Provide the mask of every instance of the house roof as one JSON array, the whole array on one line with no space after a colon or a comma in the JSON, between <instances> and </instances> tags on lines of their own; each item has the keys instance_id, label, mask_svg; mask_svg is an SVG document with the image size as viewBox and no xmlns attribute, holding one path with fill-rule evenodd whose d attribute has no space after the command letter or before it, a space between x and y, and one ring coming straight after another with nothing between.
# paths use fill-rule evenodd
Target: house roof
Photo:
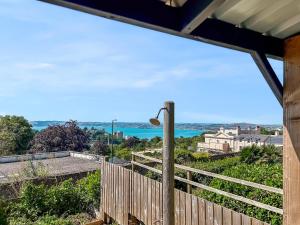
<instances>
[{"instance_id":1,"label":"house roof","mask_svg":"<svg viewBox=\"0 0 300 225\"><path fill-rule=\"evenodd\" d=\"M279 136L270 136L269 143L275 145L283 145L283 136L281 135L277 135Z\"/></svg>"},{"instance_id":2,"label":"house roof","mask_svg":"<svg viewBox=\"0 0 300 225\"><path fill-rule=\"evenodd\" d=\"M271 136L267 135L263 135L249 134L241 134L237 136L233 139L242 141L257 142L266 142L269 138Z\"/></svg>"},{"instance_id":3,"label":"house roof","mask_svg":"<svg viewBox=\"0 0 300 225\"><path fill-rule=\"evenodd\" d=\"M226 139L233 139L234 137L234 135L230 135L232 134L217 132L219 133L211 134L205 134L205 137L209 138L213 138Z\"/></svg>"}]
</instances>

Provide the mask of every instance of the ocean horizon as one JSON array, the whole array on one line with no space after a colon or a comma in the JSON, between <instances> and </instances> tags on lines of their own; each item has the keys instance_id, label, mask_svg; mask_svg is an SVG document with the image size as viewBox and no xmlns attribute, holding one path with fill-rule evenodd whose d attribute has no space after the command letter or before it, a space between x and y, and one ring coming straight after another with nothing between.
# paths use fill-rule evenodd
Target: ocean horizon
<instances>
[{"instance_id":1,"label":"ocean horizon","mask_svg":"<svg viewBox=\"0 0 300 225\"><path fill-rule=\"evenodd\" d=\"M157 136L159 137L163 137L163 129L162 127L156 128L143 128L127 127L121 126L123 127L118 127L116 124L114 127L114 131L119 131L123 132L124 136L133 136L137 137L141 139L146 139L144 138L150 139ZM175 129L175 137L191 137L195 136L200 135L204 132L203 130L185 129ZM104 129L106 132L111 133L111 126L101 126L89 125L91 126L83 125L79 125L80 128L89 128ZM33 125L33 129L40 131L48 127L48 125L39 126L37 125Z\"/></svg>"}]
</instances>

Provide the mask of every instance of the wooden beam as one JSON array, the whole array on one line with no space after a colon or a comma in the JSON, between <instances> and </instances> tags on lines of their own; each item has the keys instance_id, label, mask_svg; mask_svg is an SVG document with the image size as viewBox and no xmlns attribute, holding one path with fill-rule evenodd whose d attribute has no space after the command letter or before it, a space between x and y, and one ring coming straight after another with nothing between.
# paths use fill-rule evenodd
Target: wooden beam
<instances>
[{"instance_id":1,"label":"wooden beam","mask_svg":"<svg viewBox=\"0 0 300 225\"><path fill-rule=\"evenodd\" d=\"M284 68L284 93L283 91L284 125L283 165L284 183L284 225L300 224L300 35L298 35L285 41Z\"/></svg>"},{"instance_id":2,"label":"wooden beam","mask_svg":"<svg viewBox=\"0 0 300 225\"><path fill-rule=\"evenodd\" d=\"M262 53L257 51L255 51L251 53L251 55L261 72L274 94L281 106L283 106L283 86L277 76L271 65L268 60L265 54Z\"/></svg>"},{"instance_id":3,"label":"wooden beam","mask_svg":"<svg viewBox=\"0 0 300 225\"><path fill-rule=\"evenodd\" d=\"M185 3L181 9L182 25L182 29L180 30L184 33L190 33L195 29L210 16L212 15L219 6L225 2L225 0L200 0L202 1L196 0L190 0Z\"/></svg>"},{"instance_id":4,"label":"wooden beam","mask_svg":"<svg viewBox=\"0 0 300 225\"><path fill-rule=\"evenodd\" d=\"M41 1L69 8L98 16L104 17L110 19L156 30L167 32L178 30L178 23L179 16L178 11L176 8L166 5L163 1L153 0L103 0L99 1L91 0L39 0Z\"/></svg>"},{"instance_id":5,"label":"wooden beam","mask_svg":"<svg viewBox=\"0 0 300 225\"><path fill-rule=\"evenodd\" d=\"M258 51L262 52L268 56L274 58L281 59L283 56L283 41L280 39L268 36L264 36L260 33L243 28L239 28L232 24L228 23L212 18L208 18L197 28L190 34L201 41L220 46L251 53L253 51ZM231 46L235 46L234 48Z\"/></svg>"},{"instance_id":6,"label":"wooden beam","mask_svg":"<svg viewBox=\"0 0 300 225\"><path fill-rule=\"evenodd\" d=\"M194 18L194 14L189 15L187 10L181 7L171 7L166 5L163 1L153 0L103 0L99 1L91 0L39 0L41 1L50 3L99 16L143 27L186 38L220 46L245 52L260 51L272 58L282 59L283 55L283 40L281 39L269 36L265 36L260 33L243 28L239 28L234 25L215 19L207 19L189 34L182 32L184 24ZM202 2L202 0L197 0L198 2Z\"/></svg>"}]
</instances>

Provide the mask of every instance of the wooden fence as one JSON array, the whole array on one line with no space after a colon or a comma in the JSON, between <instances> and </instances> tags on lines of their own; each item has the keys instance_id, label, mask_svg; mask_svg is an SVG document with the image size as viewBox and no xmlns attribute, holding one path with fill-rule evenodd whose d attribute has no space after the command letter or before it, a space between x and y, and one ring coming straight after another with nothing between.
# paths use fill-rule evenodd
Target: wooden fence
<instances>
[{"instance_id":1,"label":"wooden fence","mask_svg":"<svg viewBox=\"0 0 300 225\"><path fill-rule=\"evenodd\" d=\"M156 181L124 168L107 162L103 162L102 167L102 190L101 207L102 213L114 219L118 224L125 225L129 225L129 215L133 216L146 225L162 225L162 184ZM179 190L175 190L175 225L268 225L258 220L197 197Z\"/></svg>"},{"instance_id":2,"label":"wooden fence","mask_svg":"<svg viewBox=\"0 0 300 225\"><path fill-rule=\"evenodd\" d=\"M216 178L227 181L246 186L266 191L272 193L283 195L283 190L281 189L261 184L239 179L218 174L210 172L189 167L183 165L175 164L175 167L184 171L187 173L187 179L182 177L177 176L173 177L177 180L187 184L187 189L191 192L191 185L217 194L222 195L235 200L260 208L273 212L283 215L283 209L259 202L242 196L237 195L224 191L202 184L191 180L192 175L191 174L192 172L198 174L204 175L210 177ZM162 160L147 156L141 153L137 153L133 152L132 155L132 164L162 175L162 171L146 165L138 162L135 160L136 156L142 159L147 160L151 162L162 163Z\"/></svg>"}]
</instances>

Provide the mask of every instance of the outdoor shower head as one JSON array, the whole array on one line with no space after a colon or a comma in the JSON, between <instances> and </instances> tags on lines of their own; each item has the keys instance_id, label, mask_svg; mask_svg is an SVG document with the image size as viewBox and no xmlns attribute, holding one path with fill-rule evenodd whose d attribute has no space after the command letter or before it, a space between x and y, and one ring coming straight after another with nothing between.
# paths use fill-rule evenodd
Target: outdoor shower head
<instances>
[{"instance_id":1,"label":"outdoor shower head","mask_svg":"<svg viewBox=\"0 0 300 225\"><path fill-rule=\"evenodd\" d=\"M158 118L152 118L149 120L151 124L155 126L159 126L160 124L160 120L159 122Z\"/></svg>"},{"instance_id":2,"label":"outdoor shower head","mask_svg":"<svg viewBox=\"0 0 300 225\"><path fill-rule=\"evenodd\" d=\"M156 117L154 118L150 118L150 120L149 120L151 124L155 126L159 126L160 124L160 122L158 118L160 114L160 113L162 110L166 110L166 108L161 108L158 113Z\"/></svg>"}]
</instances>

